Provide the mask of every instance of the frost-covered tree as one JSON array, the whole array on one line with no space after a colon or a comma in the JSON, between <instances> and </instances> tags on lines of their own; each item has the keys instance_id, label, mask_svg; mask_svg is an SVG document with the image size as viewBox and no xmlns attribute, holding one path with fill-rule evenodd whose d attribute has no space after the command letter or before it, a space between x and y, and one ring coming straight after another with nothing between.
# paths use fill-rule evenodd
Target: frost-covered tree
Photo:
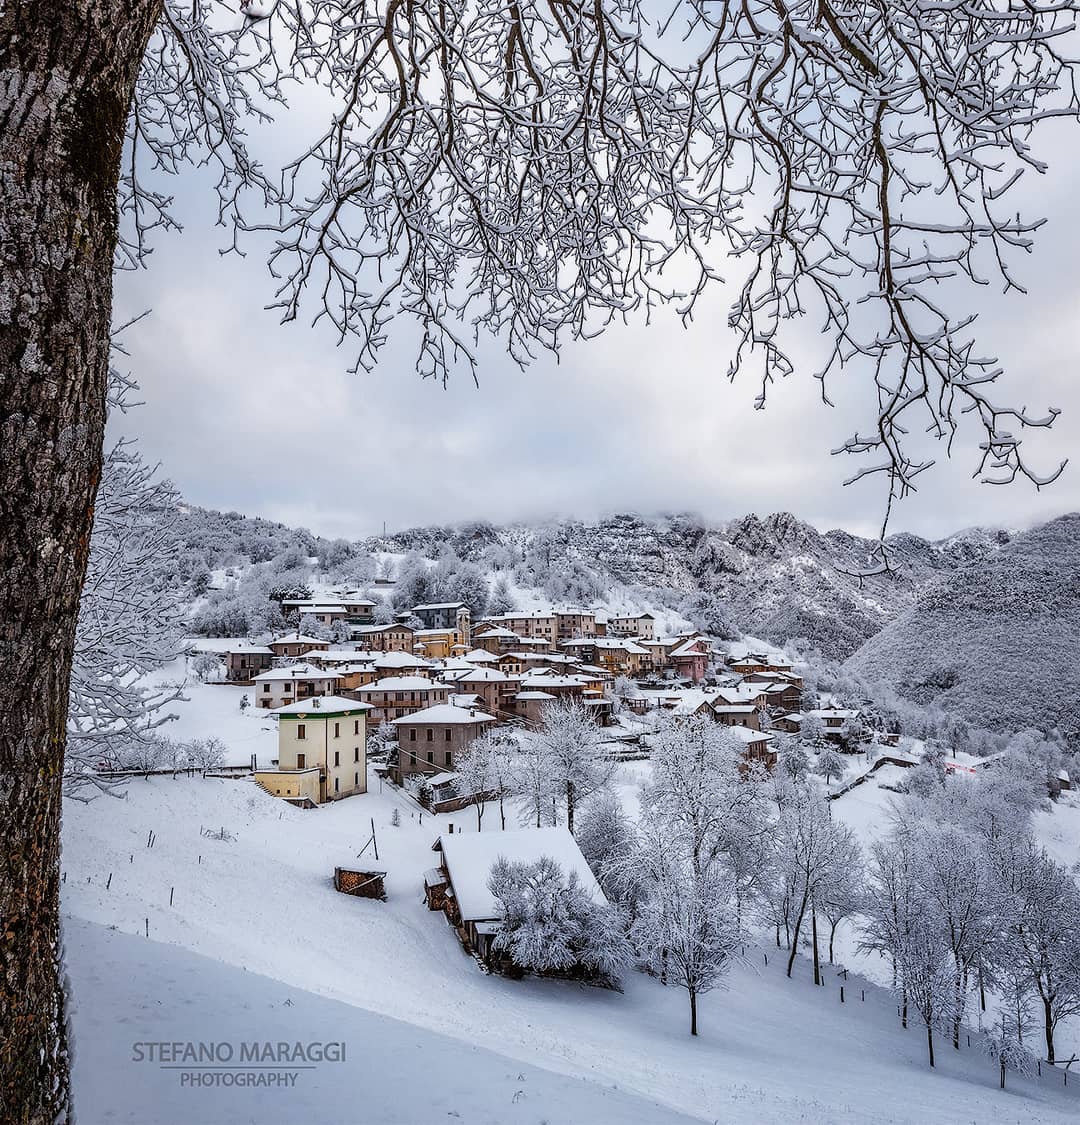
<instances>
[{"instance_id":1,"label":"frost-covered tree","mask_svg":"<svg viewBox=\"0 0 1080 1125\"><path fill-rule=\"evenodd\" d=\"M790 889L791 903L787 915L790 919L790 947L786 974L791 977L804 924L809 916L815 984L820 983L820 962L817 913L831 873L836 864L853 853L849 829L831 819L824 801L810 787L795 785L792 800L783 807L777 820L775 839L775 850L777 869L783 884Z\"/></svg>"},{"instance_id":2,"label":"frost-covered tree","mask_svg":"<svg viewBox=\"0 0 1080 1125\"><path fill-rule=\"evenodd\" d=\"M609 901L617 905L633 918L641 891L641 877L638 854L639 843L635 824L627 814L615 792L609 790L599 794L587 803L579 815L575 839Z\"/></svg>"},{"instance_id":3,"label":"frost-covered tree","mask_svg":"<svg viewBox=\"0 0 1080 1125\"><path fill-rule=\"evenodd\" d=\"M599 729L592 714L576 697L566 697L545 708L541 728L532 734L531 740L545 765L545 775L550 782L552 796L557 796L564 804L567 826L572 834L575 829L575 813L578 806L610 785L616 773L616 763L599 756Z\"/></svg>"},{"instance_id":4,"label":"frost-covered tree","mask_svg":"<svg viewBox=\"0 0 1080 1125\"><path fill-rule=\"evenodd\" d=\"M516 965L541 973L566 972L581 969L615 986L632 955L618 911L607 903L595 901L581 883L575 870L566 875L556 860L545 856L533 863L510 862L500 857L492 867L488 884L500 910L500 926L493 948L507 954Z\"/></svg>"},{"instance_id":5,"label":"frost-covered tree","mask_svg":"<svg viewBox=\"0 0 1080 1125\"><path fill-rule=\"evenodd\" d=\"M533 824L537 827L558 823L557 808L560 794L553 771L553 764L546 748L531 732L521 737L508 789L517 806L520 820L523 825Z\"/></svg>"},{"instance_id":6,"label":"frost-covered tree","mask_svg":"<svg viewBox=\"0 0 1080 1125\"><path fill-rule=\"evenodd\" d=\"M833 779L842 779L847 767L847 761L841 753L830 745L826 745L819 753L813 770L826 781L826 785L830 785Z\"/></svg>"},{"instance_id":7,"label":"frost-covered tree","mask_svg":"<svg viewBox=\"0 0 1080 1125\"><path fill-rule=\"evenodd\" d=\"M392 597L392 603L395 610L401 612L408 610L417 605L430 603L436 600L436 585L433 569L423 557L414 552L406 556L400 564Z\"/></svg>"},{"instance_id":8,"label":"frost-covered tree","mask_svg":"<svg viewBox=\"0 0 1080 1125\"><path fill-rule=\"evenodd\" d=\"M1063 1019L1080 1013L1080 892L1075 877L1059 865L1029 838L998 839L992 856L1002 886L1008 895L1004 908L1005 938L1001 956L1010 969L1027 981L1040 1010L1047 1062L1056 1062L1055 1032Z\"/></svg>"},{"instance_id":9,"label":"frost-covered tree","mask_svg":"<svg viewBox=\"0 0 1080 1125\"><path fill-rule=\"evenodd\" d=\"M698 1035L698 998L720 986L738 954L744 938L737 923L733 891L734 878L721 856L697 863L685 833L675 840L660 825L650 824L644 831L639 860L644 892L630 937L642 963L665 982L671 981L687 992L690 1010L690 1034Z\"/></svg>"},{"instance_id":10,"label":"frost-covered tree","mask_svg":"<svg viewBox=\"0 0 1080 1125\"><path fill-rule=\"evenodd\" d=\"M476 738L458 758L455 768L460 777L459 792L464 795L483 794L485 799L476 801L477 829L481 829L486 800L497 800L499 807L501 826L505 830L505 803L517 755L516 741L504 731L488 730Z\"/></svg>"},{"instance_id":11,"label":"frost-covered tree","mask_svg":"<svg viewBox=\"0 0 1080 1125\"><path fill-rule=\"evenodd\" d=\"M152 737L173 716L166 708L183 695L180 684L151 683L151 677L182 650L184 603L182 593L170 575L176 545L169 522L180 498L169 482L159 479L154 467L146 464L129 442L121 441L107 455L97 500L87 573L82 595L71 670L68 718L68 747L65 761L64 794L83 800L116 784L97 777L97 768L132 758L134 744Z\"/></svg>"},{"instance_id":12,"label":"frost-covered tree","mask_svg":"<svg viewBox=\"0 0 1080 1125\"><path fill-rule=\"evenodd\" d=\"M966 1010L969 985L981 966L989 963L1001 926L1001 914L993 872L982 839L950 824L933 823L922 820L914 831L917 837L914 849L914 874L923 906L923 924L934 929L945 943L953 961L953 991L949 1005L954 1049L959 1049L960 1029Z\"/></svg>"},{"instance_id":13,"label":"frost-covered tree","mask_svg":"<svg viewBox=\"0 0 1080 1125\"><path fill-rule=\"evenodd\" d=\"M808 776L811 766L809 756L801 743L790 739L783 747L779 755L779 763L783 772L793 781L801 782Z\"/></svg>"},{"instance_id":14,"label":"frost-covered tree","mask_svg":"<svg viewBox=\"0 0 1080 1125\"><path fill-rule=\"evenodd\" d=\"M516 604L510 589L509 580L505 574L500 574L493 585L488 599L487 612L495 616L507 614L515 610Z\"/></svg>"},{"instance_id":15,"label":"frost-covered tree","mask_svg":"<svg viewBox=\"0 0 1080 1125\"><path fill-rule=\"evenodd\" d=\"M0 913L20 940L5 969L12 1000L0 1006L7 1097L23 1116L52 1120L68 1102L58 963L58 810L70 662L103 449L113 269L146 262L152 231L177 227L162 176L204 159L212 165L220 220L236 232L270 227L276 308L291 321L312 304L353 347L356 364L371 367L395 329L416 328L419 373L444 378L456 362L476 362L467 322L502 339L517 362L624 315L668 303L687 315L728 271L721 255L733 251L745 266L728 319L734 335L733 370L757 360L763 395L794 368L791 323L813 309L826 327L810 369L828 382L842 364L875 384L873 412L842 447L897 499L929 464L906 436L926 431L951 443L958 423L975 427L982 476L1050 481L1027 463L1022 432L1055 420L1027 412L993 389L1000 367L976 345L967 300L987 266L1014 288L1010 253L1030 249L1037 219L1018 215L1010 193L1040 162L1029 141L1033 123L1076 113L1073 64L1059 44L1072 25L1077 0L1032 0L1022 5L838 4L833 0L792 0L779 19L770 0L712 6L677 1L668 17L624 0L523 8L487 3L465 10L379 0L359 11L336 0L257 0L239 12L225 0L186 5L170 0L74 0L69 6L26 5L0 16L0 51L17 112L1 124L0 241L4 248L2 417L34 420L4 430L0 450L0 619L9 622L0 650L14 722L3 770L35 779L4 797ZM292 130L262 128L296 85L316 86L327 116L298 145L299 155L261 158L251 138L280 140Z\"/></svg>"},{"instance_id":16,"label":"frost-covered tree","mask_svg":"<svg viewBox=\"0 0 1080 1125\"><path fill-rule=\"evenodd\" d=\"M214 735L206 738L192 740L187 746L187 755L189 763L204 773L220 767L224 764L226 749L225 743Z\"/></svg>"},{"instance_id":17,"label":"frost-covered tree","mask_svg":"<svg viewBox=\"0 0 1080 1125\"><path fill-rule=\"evenodd\" d=\"M853 834L842 826L838 825L836 843L818 893L819 908L829 924L828 959L830 964L834 963L836 932L841 923L860 912L864 901L865 877L861 850Z\"/></svg>"}]
</instances>

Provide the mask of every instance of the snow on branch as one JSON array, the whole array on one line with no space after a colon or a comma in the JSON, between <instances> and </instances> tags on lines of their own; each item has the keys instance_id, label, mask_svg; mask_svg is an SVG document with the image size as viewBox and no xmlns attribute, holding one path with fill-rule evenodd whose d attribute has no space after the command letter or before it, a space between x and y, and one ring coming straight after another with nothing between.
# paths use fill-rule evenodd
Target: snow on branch
<instances>
[{"instance_id":1,"label":"snow on branch","mask_svg":"<svg viewBox=\"0 0 1080 1125\"><path fill-rule=\"evenodd\" d=\"M444 381L457 366L474 371L480 334L494 335L519 364L630 317L671 305L688 321L725 271L740 271L728 322L735 338L730 374L755 369L763 408L775 382L803 368L793 327L808 315L821 325L826 351L815 371L825 403L839 369L852 368L877 385L877 409L837 451L862 459L852 479L883 478L887 516L933 461L913 450L909 435L921 431L951 447L962 421L971 421L981 452L977 475L995 484L1022 478L1042 488L1062 471L1033 468L1020 435L1053 425L1058 410L1032 411L992 397L1003 369L977 347L972 296L993 277L1021 292L1013 260L1032 249L1041 218L1020 216L1010 202L1016 185L1047 168L1031 146L1038 123L1078 112L1074 61L1064 53L1080 0L932 3L927 0L747 0L739 5L670 0L667 10L635 0L314 0L184 6L169 0L139 83L124 181L125 261L141 261L148 231L172 224L167 198L144 185L137 160L166 172L197 155L217 169L220 220L236 229L271 232L275 307L288 322L307 312L330 323L361 369L371 369L394 328L410 320L419 328L418 371ZM323 126L277 174L264 173L247 149L246 122L266 123L293 81L314 87L328 106ZM241 197L252 189L263 208L244 210Z\"/></svg>"}]
</instances>

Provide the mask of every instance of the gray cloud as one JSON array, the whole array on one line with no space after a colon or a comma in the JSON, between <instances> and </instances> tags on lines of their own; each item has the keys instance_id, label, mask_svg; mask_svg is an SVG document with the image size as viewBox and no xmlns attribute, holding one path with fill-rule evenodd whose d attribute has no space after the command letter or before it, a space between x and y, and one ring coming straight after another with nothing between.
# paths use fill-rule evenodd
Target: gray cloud
<instances>
[{"instance_id":1,"label":"gray cloud","mask_svg":"<svg viewBox=\"0 0 1080 1125\"><path fill-rule=\"evenodd\" d=\"M883 500L879 484L841 485L856 465L828 452L877 413L866 381L844 374L830 388L836 407L827 408L808 370L771 389L767 410L752 410L758 388L751 375L727 382L731 345L722 296L716 295L689 330L665 315L566 348L559 364L544 356L523 373L491 343L481 346L478 387L462 376L447 387L418 379L408 339L396 340L372 375L347 375L353 356L321 327L283 326L264 307L273 293L260 248L254 244L246 258L220 257L209 194L197 175L177 185L185 234L160 240L147 272L120 276L117 287L117 320L149 307L154 311L124 338L147 405L125 416L119 428L138 438L192 502L297 523L326 534L354 536L421 523L487 518L497 521L554 514L588 517L614 510L694 510L717 520L755 511L790 510L818 525L874 533ZM1080 353L1079 232L1072 219L1071 174L1077 165L1058 130L1062 163L1028 190L1050 218L1033 256L1018 263L1030 293L1005 296L991 286L980 292L981 342L1008 367L1000 397L1020 398L1035 411L1052 404L1066 410L1054 432L1031 434L1039 466L1052 465L1078 447L1080 400L1074 375ZM976 523L1022 526L1080 506L1080 475L1071 467L1057 484L1039 493L1025 482L999 489L970 480L977 458L974 430L960 436L953 455L921 478L921 490L902 504L892 526L936 537ZM807 352L813 351L813 328L805 327Z\"/></svg>"}]
</instances>

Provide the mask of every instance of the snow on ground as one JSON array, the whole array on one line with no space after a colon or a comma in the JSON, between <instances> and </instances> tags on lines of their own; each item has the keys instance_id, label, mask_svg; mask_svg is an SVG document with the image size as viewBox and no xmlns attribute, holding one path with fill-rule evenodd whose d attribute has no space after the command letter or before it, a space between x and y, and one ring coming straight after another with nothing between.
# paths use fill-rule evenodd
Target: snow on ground
<instances>
[{"instance_id":1,"label":"snow on ground","mask_svg":"<svg viewBox=\"0 0 1080 1125\"><path fill-rule=\"evenodd\" d=\"M629 974L624 994L536 978L514 981L483 974L443 918L422 903L423 871L432 865L431 843L440 832L474 828L473 810L432 817L372 776L373 793L307 812L277 801L248 781L159 777L131 782L123 805L106 798L65 809L64 905L76 1003L77 1089L86 1102L85 1121L274 1121L245 1099L239 1117L223 1102L201 1119L197 1102L167 1103L147 1117L159 1079L132 1075L131 1040L136 1037L221 1039L226 1032L252 1039L251 1022L267 1021L268 1037L284 1025L286 998L302 1032L324 1039L355 1037L362 1045L360 1078L348 1085L354 1109L342 1118L339 1083L303 1087L285 1120L427 1123L448 1117L440 1090L459 1090L465 1051L477 1048L482 1098L453 1107L465 1120L519 1120L505 1103L508 1072L540 1085L546 1121L670 1121L675 1113L724 1122L1063 1122L1077 1119L1080 1090L1059 1091L1052 1077L997 1091L995 1067L975 1050L944 1051L938 1072L927 1072L919 1030L901 1031L889 994L851 979L842 1006L835 975L826 988L814 988L804 962L789 982L779 959L756 949L731 976L729 989L702 998L700 1038L690 1039L685 994L640 974ZM335 894L331 882L334 865L386 870L387 903ZM589 1101L614 1086L627 1103ZM622 779L628 790L645 765L632 763ZM483 830L499 831L498 810L488 809ZM232 840L209 839L201 827L225 828ZM374 821L380 858L364 847ZM562 1083L558 1075L590 1080L589 1089ZM666 1106L650 1114L641 1100ZM208 968L193 953L222 963ZM403 824L389 824L396 806Z\"/></svg>"},{"instance_id":2,"label":"snow on ground","mask_svg":"<svg viewBox=\"0 0 1080 1125\"><path fill-rule=\"evenodd\" d=\"M255 687L229 684L202 683L195 679L190 669L191 660L180 657L155 673L154 682L183 681L186 700L168 705L165 710L176 717L161 728L162 733L173 740L187 741L215 736L225 743L225 765L249 765L252 754L256 754L258 768L267 768L277 756L277 726L269 710L255 707ZM248 708L242 712L239 703L245 694L249 702ZM228 647L236 640L224 642Z\"/></svg>"},{"instance_id":3,"label":"snow on ground","mask_svg":"<svg viewBox=\"0 0 1080 1125\"><path fill-rule=\"evenodd\" d=\"M690 1125L691 1118L610 1085L555 1073L349 1005L283 985L278 981L164 944L73 919L66 926L69 971L75 996L73 1009L75 1110L81 1122L141 1125L207 1125L256 1120L261 1125L430 1122L458 1118L475 1125L570 1125L583 1121L620 1122L629 1125ZM152 1061L148 1043L218 1043L217 1054L238 1065L243 1043L304 1043L305 1061L312 1043L344 1043L344 1060L249 1069L220 1063L214 1072ZM261 1080L268 1085L234 1085Z\"/></svg>"}]
</instances>

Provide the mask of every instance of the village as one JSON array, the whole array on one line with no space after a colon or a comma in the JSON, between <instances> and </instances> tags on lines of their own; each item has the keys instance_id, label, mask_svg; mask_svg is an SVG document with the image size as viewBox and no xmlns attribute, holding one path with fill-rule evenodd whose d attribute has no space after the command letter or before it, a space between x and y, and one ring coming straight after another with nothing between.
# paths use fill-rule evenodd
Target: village
<instances>
[{"instance_id":1,"label":"village","mask_svg":"<svg viewBox=\"0 0 1080 1125\"><path fill-rule=\"evenodd\" d=\"M440 822L439 815L476 808L478 829L486 805L522 791L513 781L466 770L477 747L525 742L570 712L594 729L586 737L597 760L610 763L648 763L654 734L680 722L716 725L737 748L746 774L765 779L777 769L779 744L805 742L843 776L841 754L867 769L915 766L917 760L895 752L896 733L868 728L858 710L825 698L804 699L804 680L789 657L769 647L722 643L694 629L660 636L655 615L646 611L618 614L569 606L480 617L476 622L461 601L416 605L380 625L373 619L378 602L353 592L332 597L284 599L283 606L296 628L264 643L231 642L211 651L221 660L219 685L246 688L240 707L270 717L277 728L274 756L253 755L249 768L233 766L228 775L249 777L269 795L307 810L366 794L370 785L392 788L433 825L434 865L423 872L423 896L429 910L443 911L466 949L487 968L520 969L492 949L500 911L486 884L500 857L528 863L553 855L604 903L603 893L571 833L561 824L522 827L502 809L499 834L471 831L467 822ZM334 886L348 894L383 897L384 871L349 871L335 865Z\"/></svg>"}]
</instances>

